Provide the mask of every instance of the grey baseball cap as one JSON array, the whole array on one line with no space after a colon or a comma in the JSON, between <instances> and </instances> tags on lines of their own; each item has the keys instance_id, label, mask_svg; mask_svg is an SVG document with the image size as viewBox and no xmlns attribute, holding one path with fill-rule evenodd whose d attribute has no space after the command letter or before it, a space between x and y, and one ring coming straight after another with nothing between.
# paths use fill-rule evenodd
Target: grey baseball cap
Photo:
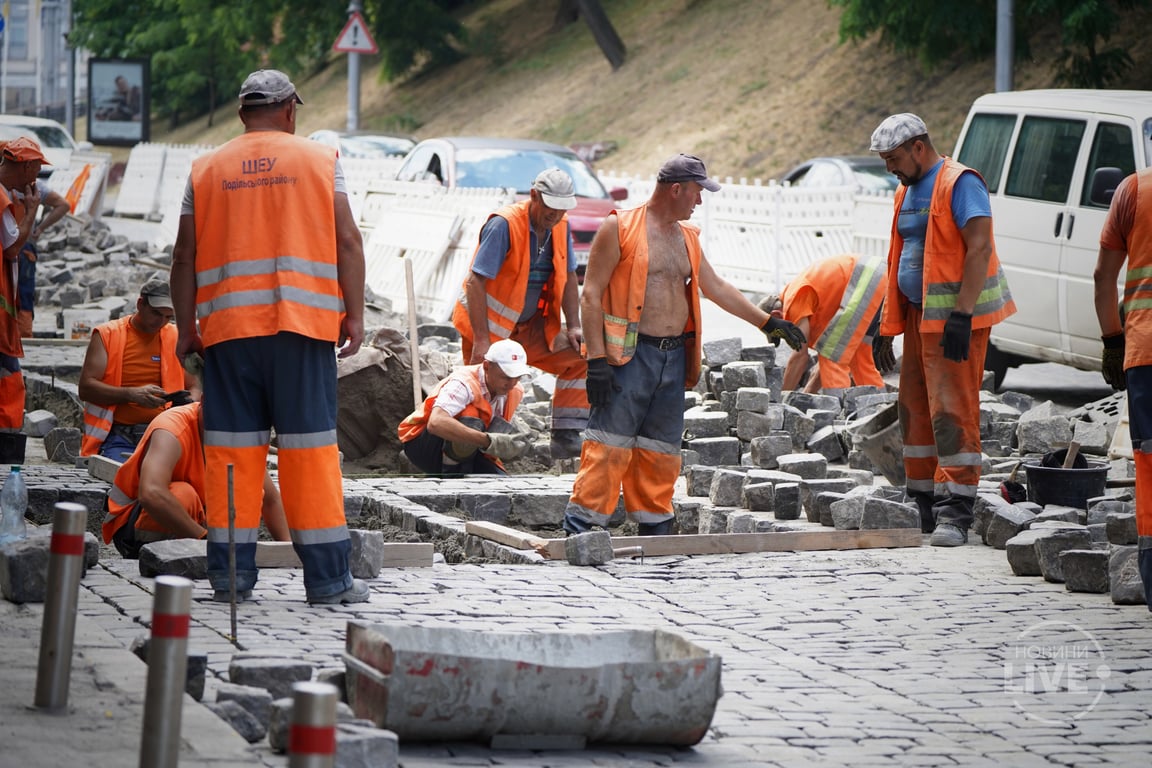
<instances>
[{"instance_id":1,"label":"grey baseball cap","mask_svg":"<svg viewBox=\"0 0 1152 768\"><path fill-rule=\"evenodd\" d=\"M570 210L578 206L571 177L566 172L554 166L539 173L533 183L532 188L538 191L545 205L554 210Z\"/></svg>"},{"instance_id":2,"label":"grey baseball cap","mask_svg":"<svg viewBox=\"0 0 1152 768\"><path fill-rule=\"evenodd\" d=\"M167 282L159 279L152 279L145 283L140 290L140 296L146 300L151 307L155 308L160 308L173 309L170 286Z\"/></svg>"},{"instance_id":3,"label":"grey baseball cap","mask_svg":"<svg viewBox=\"0 0 1152 768\"><path fill-rule=\"evenodd\" d=\"M295 86L284 72L273 69L262 69L251 73L242 84L239 94L239 98L243 106L250 106L279 103L294 97L297 103L303 103L296 91Z\"/></svg>"},{"instance_id":4,"label":"grey baseball cap","mask_svg":"<svg viewBox=\"0 0 1152 768\"><path fill-rule=\"evenodd\" d=\"M872 132L870 150L876 152L890 152L913 138L927 134L928 130L923 120L917 115L910 113L900 113L889 116Z\"/></svg>"},{"instance_id":5,"label":"grey baseball cap","mask_svg":"<svg viewBox=\"0 0 1152 768\"><path fill-rule=\"evenodd\" d=\"M663 183L670 183L692 181L699 183L706 190L716 192L721 189L720 185L709 177L704 162L698 157L681 153L666 160L659 170L657 176L657 181Z\"/></svg>"}]
</instances>

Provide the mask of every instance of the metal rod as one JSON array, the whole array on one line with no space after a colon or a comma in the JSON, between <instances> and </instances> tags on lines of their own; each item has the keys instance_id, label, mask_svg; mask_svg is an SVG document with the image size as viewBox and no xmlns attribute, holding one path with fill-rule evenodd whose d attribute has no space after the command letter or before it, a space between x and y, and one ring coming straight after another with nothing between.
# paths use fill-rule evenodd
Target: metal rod
<instances>
[{"instance_id":1,"label":"metal rod","mask_svg":"<svg viewBox=\"0 0 1152 768\"><path fill-rule=\"evenodd\" d=\"M407 302L407 311L413 392L415 408L420 409L423 402L420 368L418 326L413 270L412 260L405 256L404 261Z\"/></svg>"},{"instance_id":2,"label":"metal rod","mask_svg":"<svg viewBox=\"0 0 1152 768\"><path fill-rule=\"evenodd\" d=\"M34 705L49 710L59 710L67 707L77 611L79 585L85 566L85 534L88 512L86 506L74 503L63 502L55 504L50 547L50 552Z\"/></svg>"},{"instance_id":3,"label":"metal rod","mask_svg":"<svg viewBox=\"0 0 1152 768\"><path fill-rule=\"evenodd\" d=\"M233 470L233 464L227 464L228 521L228 552L229 574L231 635L232 644L237 645L237 595L236 570L235 519Z\"/></svg>"},{"instance_id":4,"label":"metal rod","mask_svg":"<svg viewBox=\"0 0 1152 768\"><path fill-rule=\"evenodd\" d=\"M143 768L176 768L178 761L183 701L187 674L187 654L192 588L192 582L182 577L163 575L156 577L147 673L139 766Z\"/></svg>"},{"instance_id":5,"label":"metal rod","mask_svg":"<svg viewBox=\"0 0 1152 768\"><path fill-rule=\"evenodd\" d=\"M339 693L336 687L327 683L311 682L301 682L293 685L293 707L289 738L289 768L333 768L335 763L336 745L335 725L336 721L336 711Z\"/></svg>"}]
</instances>

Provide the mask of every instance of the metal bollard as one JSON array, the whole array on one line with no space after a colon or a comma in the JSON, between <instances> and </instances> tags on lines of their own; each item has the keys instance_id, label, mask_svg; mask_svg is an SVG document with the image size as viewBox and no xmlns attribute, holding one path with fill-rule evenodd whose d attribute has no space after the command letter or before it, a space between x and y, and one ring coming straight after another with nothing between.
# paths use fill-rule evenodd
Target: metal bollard
<instances>
[{"instance_id":1,"label":"metal bollard","mask_svg":"<svg viewBox=\"0 0 1152 768\"><path fill-rule=\"evenodd\" d=\"M311 682L301 682L293 685L293 711L289 737L289 768L334 768L336 752L336 735L335 731L336 711L339 693L336 687L327 683Z\"/></svg>"},{"instance_id":2,"label":"metal bollard","mask_svg":"<svg viewBox=\"0 0 1152 768\"><path fill-rule=\"evenodd\" d=\"M43 618L34 706L51 710L61 710L67 706L77 612L79 584L85 568L85 535L88 511L84 505L62 502L55 505L51 538L46 597Z\"/></svg>"},{"instance_id":3,"label":"metal bollard","mask_svg":"<svg viewBox=\"0 0 1152 768\"><path fill-rule=\"evenodd\" d=\"M186 685L188 636L189 632L192 582L184 577L163 575L156 577L144 709L139 765L143 768L176 768L178 761L183 699Z\"/></svg>"}]
</instances>

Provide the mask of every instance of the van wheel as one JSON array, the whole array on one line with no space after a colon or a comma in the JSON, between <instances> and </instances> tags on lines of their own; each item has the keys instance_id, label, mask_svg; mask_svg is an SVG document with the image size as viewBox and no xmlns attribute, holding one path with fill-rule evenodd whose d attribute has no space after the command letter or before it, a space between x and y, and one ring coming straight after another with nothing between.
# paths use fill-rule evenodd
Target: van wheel
<instances>
[{"instance_id":1,"label":"van wheel","mask_svg":"<svg viewBox=\"0 0 1152 768\"><path fill-rule=\"evenodd\" d=\"M1013 366L1014 361L1011 356L1004 353L999 350L993 344L989 343L987 349L985 360L984 369L993 372L993 392L999 391L1008 369Z\"/></svg>"}]
</instances>

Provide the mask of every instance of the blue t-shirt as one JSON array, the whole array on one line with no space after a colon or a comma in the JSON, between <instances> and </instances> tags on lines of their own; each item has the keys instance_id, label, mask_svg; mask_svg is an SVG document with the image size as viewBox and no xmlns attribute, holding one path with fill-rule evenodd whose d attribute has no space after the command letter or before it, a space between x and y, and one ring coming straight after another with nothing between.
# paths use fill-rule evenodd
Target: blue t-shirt
<instances>
[{"instance_id":1,"label":"blue t-shirt","mask_svg":"<svg viewBox=\"0 0 1152 768\"><path fill-rule=\"evenodd\" d=\"M510 247L509 222L501 216L492 216L483 227L478 248L472 266L472 272L487 279L494 279L502 267ZM551 229L545 236L543 243L538 244L535 232L530 228L530 238L529 243L530 263L524 307L518 322L526 321L536 314L539 299L544 287L552 276L553 245L551 241ZM571 280L576 266L570 228L567 246L567 263Z\"/></svg>"},{"instance_id":2,"label":"blue t-shirt","mask_svg":"<svg viewBox=\"0 0 1152 768\"><path fill-rule=\"evenodd\" d=\"M920 305L923 300L923 255L932 195L939 170L944 162L942 158L923 178L908 188L898 216L897 231L903 240L897 275L898 287L909 301ZM976 173L963 173L954 185L951 206L953 218L958 228L963 228L973 217L991 217L990 202L986 186Z\"/></svg>"}]
</instances>

